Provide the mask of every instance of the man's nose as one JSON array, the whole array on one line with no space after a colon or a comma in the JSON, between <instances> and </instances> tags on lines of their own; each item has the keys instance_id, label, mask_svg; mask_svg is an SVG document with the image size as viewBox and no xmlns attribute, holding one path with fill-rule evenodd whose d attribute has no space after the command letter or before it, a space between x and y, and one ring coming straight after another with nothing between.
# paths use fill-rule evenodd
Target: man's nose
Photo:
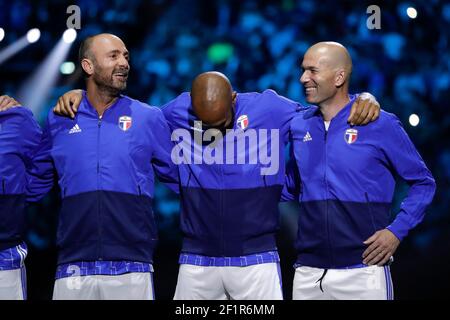
<instances>
[{"instance_id":1,"label":"man's nose","mask_svg":"<svg viewBox=\"0 0 450 320\"><path fill-rule=\"evenodd\" d=\"M304 71L301 77L300 76L300 81L303 85L304 84L309 81L309 76L307 71Z\"/></svg>"},{"instance_id":2,"label":"man's nose","mask_svg":"<svg viewBox=\"0 0 450 320\"><path fill-rule=\"evenodd\" d=\"M122 68L126 68L128 71L129 67L129 63L128 60L124 57L123 57L119 60L119 64Z\"/></svg>"}]
</instances>

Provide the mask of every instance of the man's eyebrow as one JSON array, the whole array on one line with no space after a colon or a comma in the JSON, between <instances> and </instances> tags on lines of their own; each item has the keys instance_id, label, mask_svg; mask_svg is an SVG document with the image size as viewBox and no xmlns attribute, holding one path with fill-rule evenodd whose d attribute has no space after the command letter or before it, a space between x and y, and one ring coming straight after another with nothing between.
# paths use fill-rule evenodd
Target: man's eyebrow
<instances>
[{"instance_id":1,"label":"man's eyebrow","mask_svg":"<svg viewBox=\"0 0 450 320\"><path fill-rule=\"evenodd\" d=\"M116 53L121 53L121 50L115 49L113 50L112 50L108 52L107 53L107 54ZM130 52L126 51L122 54L127 55L129 55L129 53Z\"/></svg>"},{"instance_id":2,"label":"man's eyebrow","mask_svg":"<svg viewBox=\"0 0 450 320\"><path fill-rule=\"evenodd\" d=\"M315 69L317 70L319 68L315 66L306 66L302 64L301 67L302 68L306 70Z\"/></svg>"}]
</instances>

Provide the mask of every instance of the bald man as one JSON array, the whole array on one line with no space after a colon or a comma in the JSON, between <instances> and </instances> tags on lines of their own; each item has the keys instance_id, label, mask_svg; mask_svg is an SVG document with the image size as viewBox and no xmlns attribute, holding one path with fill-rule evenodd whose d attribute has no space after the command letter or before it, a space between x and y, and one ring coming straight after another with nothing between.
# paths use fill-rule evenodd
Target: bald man
<instances>
[{"instance_id":1,"label":"bald man","mask_svg":"<svg viewBox=\"0 0 450 320\"><path fill-rule=\"evenodd\" d=\"M293 288L293 298L301 300L310 299L353 299L388 300L393 299L393 289L389 265L400 242L412 228L422 221L425 210L432 200L435 189L434 179L395 115L382 111L378 120L370 123L366 126L351 126L346 122L355 97L348 93L352 64L350 54L341 44L333 42L320 42L309 48L304 56L302 64L303 73L300 80L304 87L307 102L316 106L296 114L290 125L292 140L294 166L289 169L286 189L292 197L300 202L300 207L296 248L298 253ZM411 186L408 195L403 201L399 212L394 220L390 222L390 208L395 186L395 172Z\"/></svg>"},{"instance_id":2,"label":"bald man","mask_svg":"<svg viewBox=\"0 0 450 320\"><path fill-rule=\"evenodd\" d=\"M211 127L220 128L229 128L232 120L234 111L233 110L237 93L233 91L231 84L226 76L218 72L206 72L197 76L192 83L191 93L192 107L195 114L203 123Z\"/></svg>"},{"instance_id":3,"label":"bald man","mask_svg":"<svg viewBox=\"0 0 450 320\"><path fill-rule=\"evenodd\" d=\"M80 63L85 75L87 90L83 92L78 112L73 119L49 113L46 130L38 152L34 160L34 167L28 189L28 201L38 201L51 189L55 170L61 192L62 202L57 233L58 263L53 299L85 300L115 299L154 300L153 281L153 254L157 241L157 227L151 207L155 172L162 182L178 185L178 172L170 157L172 147L169 130L161 110L120 94L126 87L130 68L128 50L121 39L111 34L100 34L88 38L81 44L79 54Z\"/></svg>"},{"instance_id":4,"label":"bald man","mask_svg":"<svg viewBox=\"0 0 450 320\"><path fill-rule=\"evenodd\" d=\"M171 158L179 165L181 212L181 226L184 236L182 252L179 259L180 267L174 299L282 299L281 277L275 235L279 227L278 205L284 180L284 148L288 138L289 121L302 106L277 94L272 90L267 90L262 93L234 93L228 78L219 72L204 72L194 79L190 93L184 93L161 108L172 132L172 139L177 143ZM62 97L56 109L72 111L69 102L73 102L76 110L79 97L75 91ZM358 105L364 114L360 121L368 121L377 116L377 106L364 105L364 101ZM352 120L359 117L356 112ZM267 152L261 159L260 154ZM258 140L252 140L256 135Z\"/></svg>"}]
</instances>

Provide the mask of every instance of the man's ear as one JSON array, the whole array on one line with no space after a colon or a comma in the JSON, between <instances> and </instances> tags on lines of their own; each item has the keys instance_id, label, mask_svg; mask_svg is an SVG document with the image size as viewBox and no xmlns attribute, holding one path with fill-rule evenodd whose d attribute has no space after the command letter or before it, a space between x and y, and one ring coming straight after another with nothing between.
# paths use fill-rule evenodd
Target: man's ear
<instances>
[{"instance_id":1,"label":"man's ear","mask_svg":"<svg viewBox=\"0 0 450 320\"><path fill-rule=\"evenodd\" d=\"M81 61L81 65L85 73L90 76L94 73L94 65L90 59L89 59L86 58Z\"/></svg>"},{"instance_id":2,"label":"man's ear","mask_svg":"<svg viewBox=\"0 0 450 320\"><path fill-rule=\"evenodd\" d=\"M232 101L233 107L236 101L237 93L238 92L234 91L232 93Z\"/></svg>"},{"instance_id":3,"label":"man's ear","mask_svg":"<svg viewBox=\"0 0 450 320\"><path fill-rule=\"evenodd\" d=\"M335 78L335 85L336 87L340 87L345 83L346 75L346 71L343 69L339 69L341 70L336 71Z\"/></svg>"}]
</instances>

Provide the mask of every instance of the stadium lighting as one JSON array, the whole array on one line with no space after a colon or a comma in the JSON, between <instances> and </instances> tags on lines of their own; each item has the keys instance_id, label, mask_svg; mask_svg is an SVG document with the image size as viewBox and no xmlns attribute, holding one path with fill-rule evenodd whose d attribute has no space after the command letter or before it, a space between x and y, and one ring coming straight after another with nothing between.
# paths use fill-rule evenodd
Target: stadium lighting
<instances>
[{"instance_id":1,"label":"stadium lighting","mask_svg":"<svg viewBox=\"0 0 450 320\"><path fill-rule=\"evenodd\" d=\"M77 36L77 33L75 29L71 28L69 29L68 29L64 32L63 37L64 42L69 44L74 42Z\"/></svg>"},{"instance_id":2,"label":"stadium lighting","mask_svg":"<svg viewBox=\"0 0 450 320\"><path fill-rule=\"evenodd\" d=\"M25 48L32 43L37 41L40 37L40 31L37 29L32 29L27 32L27 34L16 40L5 48L0 51L0 65ZM5 33L3 28L0 28L0 42L4 37Z\"/></svg>"},{"instance_id":3,"label":"stadium lighting","mask_svg":"<svg viewBox=\"0 0 450 320\"><path fill-rule=\"evenodd\" d=\"M70 65L71 61L65 64L69 51L76 36L76 32L72 31L66 30L54 48L50 51L45 59L40 64L37 68L22 85L17 94L19 100L36 114L40 113L41 109L45 106L47 98L49 97L52 89L54 88L61 73L72 71L75 67ZM69 43L65 40L70 40L70 43Z\"/></svg>"},{"instance_id":4,"label":"stadium lighting","mask_svg":"<svg viewBox=\"0 0 450 320\"><path fill-rule=\"evenodd\" d=\"M72 62L65 62L61 64L60 70L61 74L67 75L72 74L75 70L75 64Z\"/></svg>"},{"instance_id":5,"label":"stadium lighting","mask_svg":"<svg viewBox=\"0 0 450 320\"><path fill-rule=\"evenodd\" d=\"M415 127L419 124L420 120L418 115L416 114L411 114L409 118L409 122L411 126Z\"/></svg>"},{"instance_id":6,"label":"stadium lighting","mask_svg":"<svg viewBox=\"0 0 450 320\"><path fill-rule=\"evenodd\" d=\"M417 11L416 9L412 7L408 7L406 11L409 18L414 19L417 17Z\"/></svg>"},{"instance_id":7,"label":"stadium lighting","mask_svg":"<svg viewBox=\"0 0 450 320\"><path fill-rule=\"evenodd\" d=\"M27 34L27 39L29 43L34 43L39 40L41 33L39 29L35 28L30 30L29 30Z\"/></svg>"}]
</instances>

